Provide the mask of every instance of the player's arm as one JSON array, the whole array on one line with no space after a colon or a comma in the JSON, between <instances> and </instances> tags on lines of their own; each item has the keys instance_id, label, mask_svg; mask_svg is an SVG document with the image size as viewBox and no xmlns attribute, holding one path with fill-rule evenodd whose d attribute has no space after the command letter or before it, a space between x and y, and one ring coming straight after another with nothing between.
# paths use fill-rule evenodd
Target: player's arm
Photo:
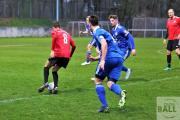
<instances>
[{"instance_id":1,"label":"player's arm","mask_svg":"<svg viewBox=\"0 0 180 120\"><path fill-rule=\"evenodd\" d=\"M98 61L100 59L100 55L96 56L91 56L88 58L92 61Z\"/></svg>"},{"instance_id":2,"label":"player's arm","mask_svg":"<svg viewBox=\"0 0 180 120\"><path fill-rule=\"evenodd\" d=\"M71 58L76 48L76 46L74 41L70 36L70 40L71 50L70 56Z\"/></svg>"},{"instance_id":3,"label":"player's arm","mask_svg":"<svg viewBox=\"0 0 180 120\"><path fill-rule=\"evenodd\" d=\"M56 32L54 31L52 31L52 41L51 50L50 57L54 57L54 52L56 39Z\"/></svg>"},{"instance_id":4,"label":"player's arm","mask_svg":"<svg viewBox=\"0 0 180 120\"><path fill-rule=\"evenodd\" d=\"M164 39L163 40L163 46L166 47L168 35L168 28L166 34L166 35Z\"/></svg>"},{"instance_id":5,"label":"player's arm","mask_svg":"<svg viewBox=\"0 0 180 120\"><path fill-rule=\"evenodd\" d=\"M129 33L128 36L128 42L130 43L132 50L131 52L134 57L136 54L135 44L133 36Z\"/></svg>"},{"instance_id":6,"label":"player's arm","mask_svg":"<svg viewBox=\"0 0 180 120\"><path fill-rule=\"evenodd\" d=\"M104 37L102 36L100 36L101 46L101 54L100 65L99 63L100 67L101 68L104 70L105 58L106 58L107 50L107 43Z\"/></svg>"}]
</instances>

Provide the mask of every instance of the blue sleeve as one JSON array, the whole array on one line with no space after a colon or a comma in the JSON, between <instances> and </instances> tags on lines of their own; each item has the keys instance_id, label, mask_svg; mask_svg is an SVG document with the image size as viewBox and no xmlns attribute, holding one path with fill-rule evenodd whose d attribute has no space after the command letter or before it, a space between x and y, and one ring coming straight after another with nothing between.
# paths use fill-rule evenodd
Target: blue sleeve
<instances>
[{"instance_id":1,"label":"blue sleeve","mask_svg":"<svg viewBox=\"0 0 180 120\"><path fill-rule=\"evenodd\" d=\"M128 36L128 41L130 44L132 49L135 49L135 45L133 36L129 33Z\"/></svg>"}]
</instances>

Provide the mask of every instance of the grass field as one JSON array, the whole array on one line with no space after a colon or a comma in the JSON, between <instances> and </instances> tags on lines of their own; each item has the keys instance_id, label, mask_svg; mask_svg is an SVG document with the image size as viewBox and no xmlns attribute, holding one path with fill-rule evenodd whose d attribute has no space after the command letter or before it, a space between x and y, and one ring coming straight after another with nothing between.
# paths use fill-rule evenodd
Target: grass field
<instances>
[{"instance_id":1,"label":"grass field","mask_svg":"<svg viewBox=\"0 0 180 120\"><path fill-rule=\"evenodd\" d=\"M37 89L42 83L42 73L43 66L50 52L51 40L50 38L0 38L0 120L75 120L148 120L156 120L156 96L180 96L180 63L178 58L173 53L172 63L173 71L162 71L166 64L165 50L162 45L162 40L153 38L148 38L144 39L140 38L136 38L137 56L129 58L125 63L128 67L132 68L133 72L129 80L125 82L123 79L125 74L123 73L119 82L122 88L127 90L128 92L127 104L125 110L120 110L117 106L119 98L106 88L106 93L111 112L106 114L100 113L102 114L97 113L97 109L101 106L95 93L95 88L93 83L90 79L94 74L96 62L86 66L79 65L84 61L85 51L85 47L89 40L89 38L73 38L76 40L77 48L74 55L69 64L67 70L61 69L59 72L60 77L59 88L59 95L49 95L47 90L41 94L37 93ZM52 76L50 75L50 81L52 81Z\"/></svg>"}]
</instances>

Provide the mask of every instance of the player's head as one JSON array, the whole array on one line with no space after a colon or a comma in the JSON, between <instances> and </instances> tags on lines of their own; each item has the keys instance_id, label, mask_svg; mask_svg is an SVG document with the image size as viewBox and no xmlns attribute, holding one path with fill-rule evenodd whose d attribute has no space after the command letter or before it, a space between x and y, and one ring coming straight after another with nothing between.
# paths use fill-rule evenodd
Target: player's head
<instances>
[{"instance_id":1,"label":"player's head","mask_svg":"<svg viewBox=\"0 0 180 120\"><path fill-rule=\"evenodd\" d=\"M110 15L109 18L110 22L113 27L117 25L118 23L118 16L116 15Z\"/></svg>"},{"instance_id":2,"label":"player's head","mask_svg":"<svg viewBox=\"0 0 180 120\"><path fill-rule=\"evenodd\" d=\"M53 27L56 28L60 28L60 25L58 21L54 21L56 22L53 22Z\"/></svg>"},{"instance_id":3,"label":"player's head","mask_svg":"<svg viewBox=\"0 0 180 120\"><path fill-rule=\"evenodd\" d=\"M86 23L89 24L89 17L91 16L87 16L86 19Z\"/></svg>"},{"instance_id":4,"label":"player's head","mask_svg":"<svg viewBox=\"0 0 180 120\"><path fill-rule=\"evenodd\" d=\"M90 16L89 17L89 22L91 26L98 26L99 25L99 21L97 16L93 15L92 15Z\"/></svg>"},{"instance_id":5,"label":"player's head","mask_svg":"<svg viewBox=\"0 0 180 120\"><path fill-rule=\"evenodd\" d=\"M168 12L168 14L169 18L173 18L174 16L174 10L173 9L169 9Z\"/></svg>"}]
</instances>

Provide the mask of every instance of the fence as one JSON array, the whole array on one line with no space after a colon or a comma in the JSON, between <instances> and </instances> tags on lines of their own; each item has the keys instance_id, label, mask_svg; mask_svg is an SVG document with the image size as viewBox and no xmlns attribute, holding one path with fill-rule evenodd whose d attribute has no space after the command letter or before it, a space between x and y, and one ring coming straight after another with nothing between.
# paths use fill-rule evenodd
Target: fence
<instances>
[{"instance_id":1,"label":"fence","mask_svg":"<svg viewBox=\"0 0 180 120\"><path fill-rule=\"evenodd\" d=\"M128 29L129 33L130 31L131 33L134 37L145 37L143 38L150 37L158 37L161 38L159 37L164 38L166 35L166 31L167 33L166 29Z\"/></svg>"}]
</instances>

